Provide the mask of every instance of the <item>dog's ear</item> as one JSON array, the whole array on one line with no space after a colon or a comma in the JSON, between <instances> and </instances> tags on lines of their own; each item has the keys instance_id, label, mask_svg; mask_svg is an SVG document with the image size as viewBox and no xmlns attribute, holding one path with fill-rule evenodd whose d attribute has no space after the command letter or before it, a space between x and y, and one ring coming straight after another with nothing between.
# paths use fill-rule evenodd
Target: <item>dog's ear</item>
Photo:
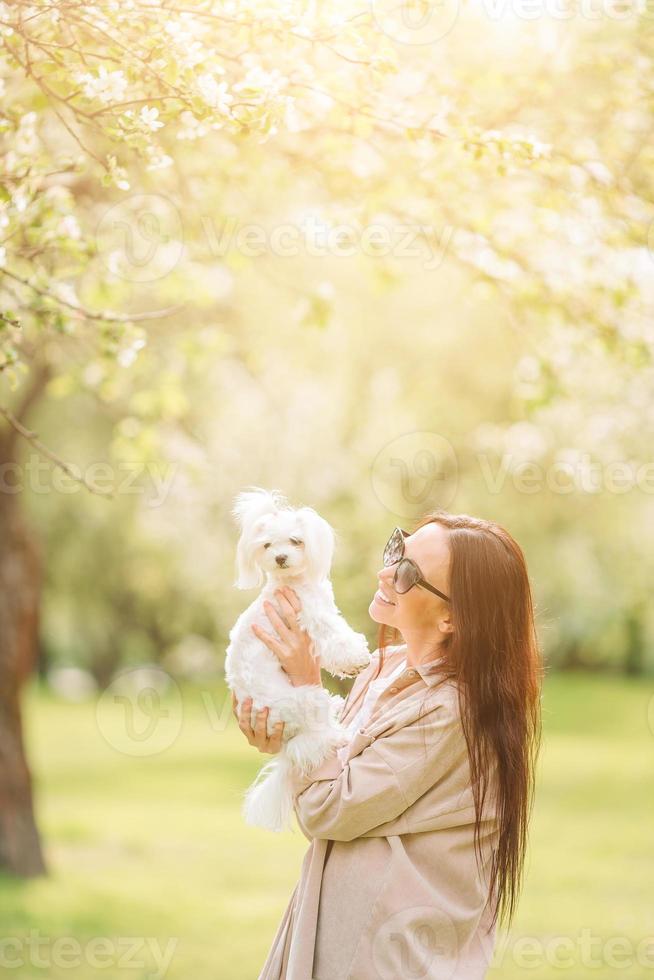
<instances>
[{"instance_id":1,"label":"dog's ear","mask_svg":"<svg viewBox=\"0 0 654 980\"><path fill-rule=\"evenodd\" d=\"M305 554L307 565L307 574L310 579L318 582L329 577L335 548L335 533L330 524L311 507L302 507L296 513L304 528Z\"/></svg>"},{"instance_id":2,"label":"dog's ear","mask_svg":"<svg viewBox=\"0 0 654 980\"><path fill-rule=\"evenodd\" d=\"M249 532L247 528L241 535L237 545L236 560L237 575L234 584L237 589L247 589L259 587L263 584L264 578L263 572L255 560L255 549Z\"/></svg>"},{"instance_id":3,"label":"dog's ear","mask_svg":"<svg viewBox=\"0 0 654 980\"><path fill-rule=\"evenodd\" d=\"M231 514L242 531L237 547L236 560L237 576L234 583L237 588L244 589L260 587L264 580L263 572L255 560L254 529L257 520L267 514L274 513L287 506L286 498L277 490L269 491L255 486L251 486L236 496Z\"/></svg>"},{"instance_id":4,"label":"dog's ear","mask_svg":"<svg viewBox=\"0 0 654 980\"><path fill-rule=\"evenodd\" d=\"M237 494L231 513L238 526L243 529L250 525L258 518L268 513L273 513L287 505L286 500L280 492L276 490L269 491L258 487L251 487Z\"/></svg>"}]
</instances>

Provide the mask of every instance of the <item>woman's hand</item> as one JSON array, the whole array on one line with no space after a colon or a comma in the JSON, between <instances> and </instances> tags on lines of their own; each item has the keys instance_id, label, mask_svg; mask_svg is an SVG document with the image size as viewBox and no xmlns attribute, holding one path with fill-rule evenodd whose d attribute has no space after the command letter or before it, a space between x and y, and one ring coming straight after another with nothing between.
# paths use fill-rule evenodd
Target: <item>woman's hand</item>
<instances>
[{"instance_id":1,"label":"woman's hand","mask_svg":"<svg viewBox=\"0 0 654 980\"><path fill-rule=\"evenodd\" d=\"M308 685L322 685L320 666L313 654L313 642L308 634L299 625L297 617L301 609L301 603L295 591L289 587L283 587L274 591L279 603L279 612L271 602L264 600L264 610L277 634L273 636L254 623L251 627L256 636L263 641L277 658L293 686Z\"/></svg>"},{"instance_id":2,"label":"woman's hand","mask_svg":"<svg viewBox=\"0 0 654 980\"><path fill-rule=\"evenodd\" d=\"M234 714L241 730L245 735L249 743L255 747L262 753L276 754L280 751L282 742L284 722L278 722L274 727L273 734L268 738L267 731L268 707L258 711L254 728L251 727L251 712L252 698L243 700L239 714L236 707L237 700L235 695L232 691L232 705Z\"/></svg>"}]
</instances>

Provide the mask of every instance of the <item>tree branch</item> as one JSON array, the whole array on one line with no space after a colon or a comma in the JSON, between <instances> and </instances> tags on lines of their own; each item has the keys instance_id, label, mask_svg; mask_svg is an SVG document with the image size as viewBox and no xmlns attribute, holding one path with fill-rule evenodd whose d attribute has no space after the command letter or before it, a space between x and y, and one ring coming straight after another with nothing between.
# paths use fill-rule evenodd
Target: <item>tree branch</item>
<instances>
[{"instance_id":1,"label":"tree branch","mask_svg":"<svg viewBox=\"0 0 654 980\"><path fill-rule=\"evenodd\" d=\"M14 431L33 445L39 453L52 462L72 479L96 495L107 497L113 497L113 492L99 489L92 484L83 476L76 474L68 463L63 460L55 453L43 444L36 433L28 429L4 406L0 405L0 411Z\"/></svg>"},{"instance_id":2,"label":"tree branch","mask_svg":"<svg viewBox=\"0 0 654 980\"><path fill-rule=\"evenodd\" d=\"M108 322L118 322L125 323L162 318L178 312L184 308L186 304L179 304L159 310L130 314L121 314L109 312L95 313L80 305L71 303L56 295L35 285L23 277L4 268L0 268L0 274L5 275L30 288L40 295L50 299L57 303L70 309L87 319Z\"/></svg>"}]
</instances>

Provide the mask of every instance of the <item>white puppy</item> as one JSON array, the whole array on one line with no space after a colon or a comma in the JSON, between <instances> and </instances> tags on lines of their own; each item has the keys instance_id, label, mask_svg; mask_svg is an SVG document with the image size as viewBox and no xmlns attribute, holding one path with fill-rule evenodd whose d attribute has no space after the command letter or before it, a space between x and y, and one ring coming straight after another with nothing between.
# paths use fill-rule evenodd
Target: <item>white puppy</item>
<instances>
[{"instance_id":1,"label":"white puppy","mask_svg":"<svg viewBox=\"0 0 654 980\"><path fill-rule=\"evenodd\" d=\"M304 774L322 762L332 747L344 744L348 738L338 719L344 700L315 684L293 687L275 655L250 629L255 622L269 633L274 630L263 609L264 598L275 604L274 590L283 584L293 588L302 604L298 622L313 640L314 655L328 672L339 677L353 676L370 663L371 658L365 636L352 630L336 607L330 575L336 535L329 523L310 507L292 508L279 492L253 487L237 495L232 513L242 531L237 548L237 577L235 584L240 590L264 586L252 604L241 614L230 632L225 664L226 681L240 705L245 698L252 697L252 723L259 709L269 706L268 735L279 720L285 722L281 750L260 771L245 795L243 810L246 823L276 831L289 828L293 805L290 775L293 767Z\"/></svg>"}]
</instances>

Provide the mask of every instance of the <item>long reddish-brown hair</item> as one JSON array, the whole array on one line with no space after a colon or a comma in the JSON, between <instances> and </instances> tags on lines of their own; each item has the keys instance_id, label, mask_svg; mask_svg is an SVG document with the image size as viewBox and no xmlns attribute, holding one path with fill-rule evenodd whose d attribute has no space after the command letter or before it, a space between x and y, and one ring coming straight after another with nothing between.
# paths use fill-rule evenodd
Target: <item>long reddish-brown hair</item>
<instances>
[{"instance_id":1,"label":"long reddish-brown hair","mask_svg":"<svg viewBox=\"0 0 654 980\"><path fill-rule=\"evenodd\" d=\"M453 629L440 645L444 680L456 680L462 726L467 744L475 811L474 846L481 861L481 826L483 807L493 774L499 831L490 869L489 900L494 912L490 928L498 918L508 926L514 915L522 882L529 821L534 799L535 769L541 741L541 688L544 671L536 629L533 600L526 562L522 549L507 530L493 521L437 510L421 518L410 532L435 521L448 531L450 557L449 610ZM383 666L385 646L402 641L397 629L380 624L378 643L380 659L377 677Z\"/></svg>"}]
</instances>

